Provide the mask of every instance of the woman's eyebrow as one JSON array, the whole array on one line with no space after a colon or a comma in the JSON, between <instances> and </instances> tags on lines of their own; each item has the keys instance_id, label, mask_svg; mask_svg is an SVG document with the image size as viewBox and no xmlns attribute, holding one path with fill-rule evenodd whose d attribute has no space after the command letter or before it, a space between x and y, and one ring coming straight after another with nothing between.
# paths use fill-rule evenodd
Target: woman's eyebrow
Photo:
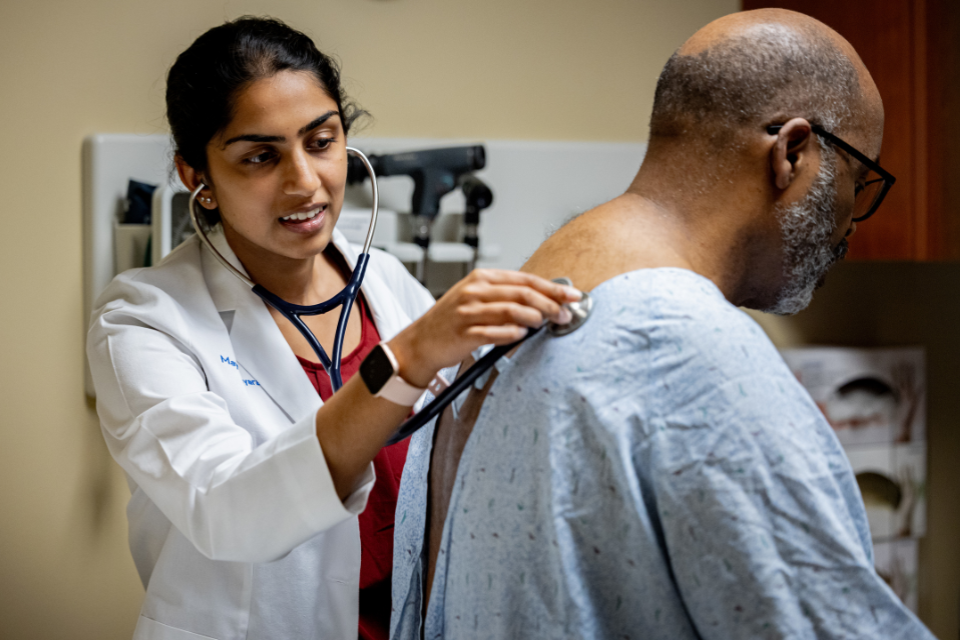
<instances>
[{"instance_id":1,"label":"woman's eyebrow","mask_svg":"<svg viewBox=\"0 0 960 640\"><path fill-rule=\"evenodd\" d=\"M231 144L240 141L244 141L260 143L281 142L285 141L285 137L281 136L272 136L257 134L245 134L243 135L236 136L224 142L221 148L224 149Z\"/></svg>"},{"instance_id":2,"label":"woman's eyebrow","mask_svg":"<svg viewBox=\"0 0 960 640\"><path fill-rule=\"evenodd\" d=\"M258 134L244 134L231 138L223 143L222 148L225 148L234 142L243 141L261 143L286 142L285 136L274 136ZM320 126L333 116L339 116L339 112L335 110L331 110L316 118L298 131L298 135L302 135Z\"/></svg>"},{"instance_id":3,"label":"woman's eyebrow","mask_svg":"<svg viewBox=\"0 0 960 640\"><path fill-rule=\"evenodd\" d=\"M312 121L298 131L298 135L302 135L320 126L330 118L333 116L339 116L339 112L335 110L330 110Z\"/></svg>"}]
</instances>

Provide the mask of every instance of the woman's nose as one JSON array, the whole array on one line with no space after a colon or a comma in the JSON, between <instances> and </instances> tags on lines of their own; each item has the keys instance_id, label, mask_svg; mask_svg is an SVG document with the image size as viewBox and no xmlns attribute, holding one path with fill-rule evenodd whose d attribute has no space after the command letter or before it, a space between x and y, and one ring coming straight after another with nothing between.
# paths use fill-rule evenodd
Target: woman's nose
<instances>
[{"instance_id":1,"label":"woman's nose","mask_svg":"<svg viewBox=\"0 0 960 640\"><path fill-rule=\"evenodd\" d=\"M321 182L307 154L302 152L295 152L289 159L283 186L284 193L288 195L303 195L310 196L321 186Z\"/></svg>"}]
</instances>

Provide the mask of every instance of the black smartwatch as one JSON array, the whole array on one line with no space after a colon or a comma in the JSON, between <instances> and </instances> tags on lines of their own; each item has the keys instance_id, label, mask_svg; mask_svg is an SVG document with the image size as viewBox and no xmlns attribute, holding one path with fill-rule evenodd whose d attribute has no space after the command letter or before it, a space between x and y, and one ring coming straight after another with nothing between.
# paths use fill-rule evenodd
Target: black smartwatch
<instances>
[{"instance_id":1,"label":"black smartwatch","mask_svg":"<svg viewBox=\"0 0 960 640\"><path fill-rule=\"evenodd\" d=\"M372 395L383 398L396 404L404 406L413 406L426 390L412 385L405 381L398 373L399 366L395 357L385 342L381 342L369 353L360 365L359 372L361 378Z\"/></svg>"}]
</instances>

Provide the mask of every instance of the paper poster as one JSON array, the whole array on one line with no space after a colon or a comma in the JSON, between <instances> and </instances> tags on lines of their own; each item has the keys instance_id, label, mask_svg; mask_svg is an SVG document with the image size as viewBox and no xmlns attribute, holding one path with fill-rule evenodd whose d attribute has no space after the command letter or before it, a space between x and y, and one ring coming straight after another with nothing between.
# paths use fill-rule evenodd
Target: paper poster
<instances>
[{"instance_id":1,"label":"paper poster","mask_svg":"<svg viewBox=\"0 0 960 640\"><path fill-rule=\"evenodd\" d=\"M909 608L917 612L918 539L926 533L926 387L924 351L920 348L877 348L873 349L816 347L782 351L785 361L820 409L836 434L851 464L862 496L874 545L876 571Z\"/></svg>"},{"instance_id":2,"label":"paper poster","mask_svg":"<svg viewBox=\"0 0 960 640\"><path fill-rule=\"evenodd\" d=\"M878 445L847 447L846 453L857 479L868 517L872 537L875 542L898 538L923 536L925 532L926 490L926 446L920 443L909 445Z\"/></svg>"},{"instance_id":3,"label":"paper poster","mask_svg":"<svg viewBox=\"0 0 960 640\"><path fill-rule=\"evenodd\" d=\"M781 354L826 417L844 446L924 442L926 418L924 352L919 348L862 349L818 347L786 350Z\"/></svg>"}]
</instances>

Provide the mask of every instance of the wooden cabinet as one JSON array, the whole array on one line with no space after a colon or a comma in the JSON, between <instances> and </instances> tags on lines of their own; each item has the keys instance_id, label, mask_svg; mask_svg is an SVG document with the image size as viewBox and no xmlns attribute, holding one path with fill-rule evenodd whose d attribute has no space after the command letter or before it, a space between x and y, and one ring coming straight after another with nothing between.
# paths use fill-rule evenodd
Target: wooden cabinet
<instances>
[{"instance_id":1,"label":"wooden cabinet","mask_svg":"<svg viewBox=\"0 0 960 640\"><path fill-rule=\"evenodd\" d=\"M883 99L886 114L881 162L898 180L875 216L860 225L851 243L850 259L871 260L960 260L960 0L742 0L743 9L778 7L798 11L821 20L844 36L856 49L873 76Z\"/></svg>"}]
</instances>

